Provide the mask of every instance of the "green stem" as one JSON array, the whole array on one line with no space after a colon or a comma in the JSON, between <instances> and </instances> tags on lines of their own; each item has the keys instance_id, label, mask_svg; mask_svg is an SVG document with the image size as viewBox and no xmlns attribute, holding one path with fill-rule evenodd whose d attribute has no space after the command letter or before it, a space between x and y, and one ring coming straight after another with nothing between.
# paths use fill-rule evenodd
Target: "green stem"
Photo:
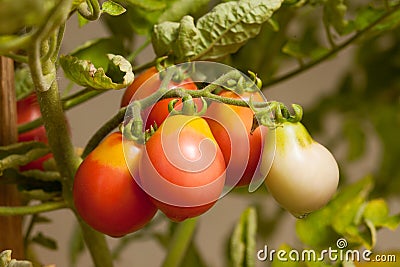
<instances>
[{"instance_id":1,"label":"green stem","mask_svg":"<svg viewBox=\"0 0 400 267\"><path fill-rule=\"evenodd\" d=\"M29 206L8 206L0 207L0 215L5 216L27 215L31 214L35 214L39 213L52 211L60 209L63 209L68 207L67 203L63 201L58 201L60 202L47 202L40 204Z\"/></svg>"},{"instance_id":2,"label":"green stem","mask_svg":"<svg viewBox=\"0 0 400 267\"><path fill-rule=\"evenodd\" d=\"M77 215L78 220L82 230L82 234L85 242L92 256L93 262L96 267L112 267L113 265L111 254L109 251L106 240L104 235L96 231L85 223L81 218Z\"/></svg>"},{"instance_id":3,"label":"green stem","mask_svg":"<svg viewBox=\"0 0 400 267\"><path fill-rule=\"evenodd\" d=\"M331 57L344 49L348 46L353 43L374 28L378 24L398 10L400 8L400 4L397 4L384 14L373 22L350 38L346 41L341 44L336 46L324 55L296 69L274 79L268 82L264 83L264 89L273 85L277 84L293 77L315 66Z\"/></svg>"},{"instance_id":4,"label":"green stem","mask_svg":"<svg viewBox=\"0 0 400 267\"><path fill-rule=\"evenodd\" d=\"M176 229L173 236L169 246L167 255L163 263L162 267L179 267L181 263L192 240L194 234L198 219L198 217L194 218L188 219L179 224Z\"/></svg>"}]
</instances>

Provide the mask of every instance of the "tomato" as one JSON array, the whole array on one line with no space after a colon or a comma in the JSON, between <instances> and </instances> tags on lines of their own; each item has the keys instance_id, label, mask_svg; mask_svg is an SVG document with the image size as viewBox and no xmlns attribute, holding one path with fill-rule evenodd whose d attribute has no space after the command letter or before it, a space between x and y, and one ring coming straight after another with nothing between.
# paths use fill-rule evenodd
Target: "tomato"
<instances>
[{"instance_id":1,"label":"tomato","mask_svg":"<svg viewBox=\"0 0 400 267\"><path fill-rule=\"evenodd\" d=\"M84 160L78 169L74 179L73 194L75 207L80 216L92 227L101 232L114 237L118 237L140 229L152 219L157 210L146 194L137 184L133 178L128 168L127 164L129 164L131 169L137 168L142 149L132 141L126 141L122 142L122 133L112 133L97 147ZM128 156L126 161L124 155Z\"/></svg>"},{"instance_id":2,"label":"tomato","mask_svg":"<svg viewBox=\"0 0 400 267\"><path fill-rule=\"evenodd\" d=\"M262 149L262 142L263 132L267 129L264 127L258 127L252 134L251 131L253 120L253 112L250 108L224 104L225 103L213 102L208 109L206 113L206 119L216 140L221 148L227 167L227 184L230 185L242 186L249 185L255 175L258 176L257 169L260 160ZM254 101L263 101L262 96L258 93L245 93L240 96L234 92L228 91L224 91L220 95L224 97L238 99L248 100L252 94Z\"/></svg>"},{"instance_id":3,"label":"tomato","mask_svg":"<svg viewBox=\"0 0 400 267\"><path fill-rule=\"evenodd\" d=\"M156 206L173 221L180 221L203 214L213 206L222 193L225 181L225 163L222 153L205 120L197 116L174 115L167 118L146 143L146 148L141 160L139 170L140 183L142 187L151 197Z\"/></svg>"},{"instance_id":4,"label":"tomato","mask_svg":"<svg viewBox=\"0 0 400 267\"><path fill-rule=\"evenodd\" d=\"M331 198L336 191L339 179L339 171L337 163L334 157L325 147L313 140L303 125L299 122L294 123L290 122L285 122L274 130L276 134L276 147L266 138L262 155L261 172L267 174L265 183L269 191L279 204L290 212L296 217L301 218L310 213L323 207ZM272 165L269 164L273 157Z\"/></svg>"},{"instance_id":5,"label":"tomato","mask_svg":"<svg viewBox=\"0 0 400 267\"><path fill-rule=\"evenodd\" d=\"M125 107L129 104L131 100L136 99L141 99L146 97L158 90L161 84L161 81L158 76L157 68L153 67L148 69L139 75L129 87L125 91L121 101L121 107ZM159 126L165 119L169 115L168 106L169 102L174 98L167 98L160 101L148 108L143 111L142 116L146 121L145 125L146 129L149 129L151 125L155 123ZM170 89L178 87L182 87L186 89L193 90L197 90L197 87L193 81L189 78L188 78L179 83L172 82L168 85ZM181 103L181 100L177 104Z\"/></svg>"},{"instance_id":6,"label":"tomato","mask_svg":"<svg viewBox=\"0 0 400 267\"><path fill-rule=\"evenodd\" d=\"M36 94L32 94L18 101L17 102L17 120L18 126L35 120L41 117L40 107L37 101ZM46 131L43 125L36 128L20 134L18 136L18 142L31 141L37 141L42 142L47 144L48 142ZM49 154L20 167L20 170L23 171L35 169L43 170L43 162L47 160L53 156Z\"/></svg>"}]
</instances>

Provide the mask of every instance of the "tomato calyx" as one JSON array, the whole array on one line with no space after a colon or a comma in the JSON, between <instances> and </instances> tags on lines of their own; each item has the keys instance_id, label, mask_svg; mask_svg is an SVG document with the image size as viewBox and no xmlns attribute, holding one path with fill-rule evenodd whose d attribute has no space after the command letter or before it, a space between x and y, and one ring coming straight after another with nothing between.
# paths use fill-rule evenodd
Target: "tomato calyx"
<instances>
[{"instance_id":1,"label":"tomato calyx","mask_svg":"<svg viewBox=\"0 0 400 267\"><path fill-rule=\"evenodd\" d=\"M175 110L175 106L179 100L180 99L174 99L169 102L168 109L170 116L175 115L182 114L180 115L196 116L200 116L204 115L207 109L207 104L206 100L202 97L200 97L202 105L201 109L198 112L198 106L193 99L192 96L187 94L187 95L183 96L182 99L182 108L180 111L176 109Z\"/></svg>"},{"instance_id":2,"label":"tomato calyx","mask_svg":"<svg viewBox=\"0 0 400 267\"><path fill-rule=\"evenodd\" d=\"M290 112L288 108L281 102L275 101L268 102L268 106L260 108L257 108L253 102L251 97L249 103L250 108L254 111L253 125L252 126L251 132L255 132L254 131L257 127L261 125L266 126L272 130L277 128L286 122L296 123L301 121L303 116L303 109L300 105L296 104L291 104L292 112Z\"/></svg>"}]
</instances>

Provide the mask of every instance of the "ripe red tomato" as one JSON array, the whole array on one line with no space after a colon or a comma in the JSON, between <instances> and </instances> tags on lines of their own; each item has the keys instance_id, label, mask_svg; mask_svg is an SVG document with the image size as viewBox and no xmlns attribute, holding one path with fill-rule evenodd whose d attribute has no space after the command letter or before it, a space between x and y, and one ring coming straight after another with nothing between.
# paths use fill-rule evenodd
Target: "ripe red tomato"
<instances>
[{"instance_id":1,"label":"ripe red tomato","mask_svg":"<svg viewBox=\"0 0 400 267\"><path fill-rule=\"evenodd\" d=\"M99 231L114 237L118 237L140 229L152 219L155 214L157 209L146 194L136 183L128 168L127 164L129 164L131 169L137 169L138 162L141 154L142 148L132 141L126 141L122 142L122 133L112 133L97 147L88 155L79 167L75 176L73 191L74 202L76 209L79 214L90 226Z\"/></svg>"},{"instance_id":2,"label":"ripe red tomato","mask_svg":"<svg viewBox=\"0 0 400 267\"><path fill-rule=\"evenodd\" d=\"M205 120L197 116L174 115L167 118L157 131L146 143L146 148L141 160L139 170L140 183L142 187L151 197L156 206L162 211L173 221L182 221L188 218L195 217L209 210L215 203L221 195L225 181L225 164L223 156Z\"/></svg>"},{"instance_id":3,"label":"ripe red tomato","mask_svg":"<svg viewBox=\"0 0 400 267\"><path fill-rule=\"evenodd\" d=\"M17 102L17 120L18 126L35 120L41 117L40 107L37 101L36 94L32 94L18 101ZM39 141L47 144L48 142L46 131L43 125L36 128L26 132L18 135L18 142L29 141ZM53 155L49 154L44 156L25 165L20 167L21 171L36 169L43 170L43 162L49 159Z\"/></svg>"},{"instance_id":4,"label":"ripe red tomato","mask_svg":"<svg viewBox=\"0 0 400 267\"><path fill-rule=\"evenodd\" d=\"M213 102L208 109L205 116L213 135L221 148L227 167L227 185L232 186L242 186L249 185L254 175L257 174L257 167L261 158L263 132L265 128L258 127L252 134L250 132L252 127L253 117L253 112L250 108L224 104L225 103ZM262 96L258 93L245 93L240 96L232 91L223 91L220 95L224 97L238 99L249 100L251 94L255 101L263 101Z\"/></svg>"},{"instance_id":5,"label":"ripe red tomato","mask_svg":"<svg viewBox=\"0 0 400 267\"><path fill-rule=\"evenodd\" d=\"M134 81L125 91L121 101L121 107L125 107L129 104L131 100L136 99L136 100L144 98L150 95L159 89L161 82L158 76L157 68L153 67L148 69L136 77ZM154 121L159 127L161 124L169 114L168 109L168 104L174 98L168 98L159 101L154 105L144 110L142 114L143 119L146 120L145 125L146 129L149 129L151 125L154 125ZM193 81L189 78L187 78L179 83L173 82L169 83L169 88L172 89L178 87L182 87L186 89L193 90L197 90L197 87ZM182 102L178 101L177 106ZM195 103L201 104L201 101L197 102ZM141 88L142 84L144 86Z\"/></svg>"}]
</instances>

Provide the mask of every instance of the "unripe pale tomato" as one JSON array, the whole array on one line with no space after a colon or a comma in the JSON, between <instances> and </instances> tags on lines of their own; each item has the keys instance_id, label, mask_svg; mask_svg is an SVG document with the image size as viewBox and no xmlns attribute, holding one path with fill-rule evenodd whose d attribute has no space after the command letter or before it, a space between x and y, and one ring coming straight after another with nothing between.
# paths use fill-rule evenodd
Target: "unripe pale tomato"
<instances>
[{"instance_id":1,"label":"unripe pale tomato","mask_svg":"<svg viewBox=\"0 0 400 267\"><path fill-rule=\"evenodd\" d=\"M146 148L141 160L139 171L140 183L142 187L151 197L156 206L168 216L172 221L179 221L200 215L210 209L218 199L223 191L225 180L225 162L221 151L213 136L209 127L205 120L197 116L174 115L167 118L155 133L146 143Z\"/></svg>"},{"instance_id":2,"label":"unripe pale tomato","mask_svg":"<svg viewBox=\"0 0 400 267\"><path fill-rule=\"evenodd\" d=\"M290 212L296 217L301 218L310 213L321 208L329 201L336 191L339 179L339 171L337 163L334 157L325 147L313 140L304 126L300 123L285 122L274 130L276 134L276 149L273 141L266 138L266 145L264 146L262 155L261 172L267 174L265 183L269 191L279 204ZM271 169L270 166L271 159L273 159Z\"/></svg>"},{"instance_id":3,"label":"unripe pale tomato","mask_svg":"<svg viewBox=\"0 0 400 267\"><path fill-rule=\"evenodd\" d=\"M126 89L122 98L121 103L121 107L127 106L133 100L137 100L142 99L150 95L159 89L161 84L161 81L158 76L157 68L153 67L146 70L135 78L134 82ZM165 119L169 115L168 106L169 102L174 98L168 98L159 101L142 112L142 116L145 121L145 126L147 130L155 123L159 126ZM191 90L197 90L197 87L193 81L189 78L188 78L178 83L171 81L168 86L169 89L180 87ZM176 104L177 107L182 102L180 100ZM199 104L202 102L198 102ZM140 86L145 85L142 87Z\"/></svg>"},{"instance_id":4,"label":"unripe pale tomato","mask_svg":"<svg viewBox=\"0 0 400 267\"><path fill-rule=\"evenodd\" d=\"M18 126L35 120L41 117L40 108L35 94L32 94L18 101L17 102L17 120ZM20 134L18 136L18 142L33 141L37 141L42 142L47 144L48 142L46 131L43 125L36 128ZM43 162L47 160L53 156L48 154L25 165L20 167L20 170L23 171L35 169L43 170Z\"/></svg>"},{"instance_id":5,"label":"unripe pale tomato","mask_svg":"<svg viewBox=\"0 0 400 267\"><path fill-rule=\"evenodd\" d=\"M227 168L227 184L230 185L242 186L249 185L257 171L258 164L261 156L263 131L267 129L263 127L259 127L251 134L254 112L250 108L224 104L225 103L213 102L207 110L205 117L217 142L222 150ZM228 91L224 91L220 95L228 98L248 100L252 95L255 101L263 101L262 96L258 93L246 93L239 95L234 92Z\"/></svg>"},{"instance_id":6,"label":"unripe pale tomato","mask_svg":"<svg viewBox=\"0 0 400 267\"><path fill-rule=\"evenodd\" d=\"M137 168L142 148L133 142L126 141L122 142L122 133L112 133L84 159L75 176L73 191L74 203L77 211L86 223L95 229L101 232L114 237L119 237L137 230L141 228L151 220L155 214L157 209L146 194L137 184L128 169L127 164L130 164L131 170ZM128 155L126 161L124 155Z\"/></svg>"}]
</instances>

